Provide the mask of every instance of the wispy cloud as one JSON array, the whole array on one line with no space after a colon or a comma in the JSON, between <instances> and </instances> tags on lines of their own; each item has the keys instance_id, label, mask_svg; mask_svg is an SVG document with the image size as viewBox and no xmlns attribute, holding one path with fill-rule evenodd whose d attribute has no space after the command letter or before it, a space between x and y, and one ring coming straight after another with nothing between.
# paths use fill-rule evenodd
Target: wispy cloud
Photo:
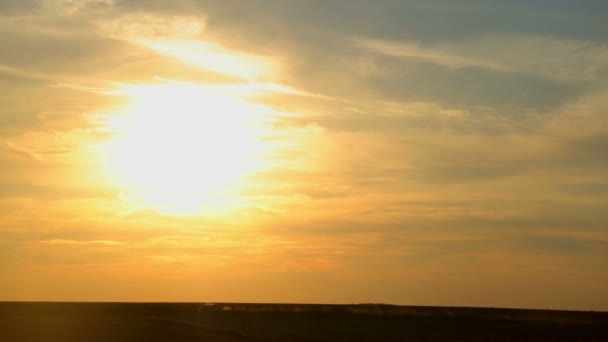
<instances>
[{"instance_id":1,"label":"wispy cloud","mask_svg":"<svg viewBox=\"0 0 608 342\"><path fill-rule=\"evenodd\" d=\"M413 42L402 42L357 38L352 41L355 45L369 50L378 53L389 56L395 57L415 59L453 68L477 67L500 71L508 70L500 64L484 60L479 58L460 56L444 49L440 47L426 47L419 43Z\"/></svg>"},{"instance_id":2,"label":"wispy cloud","mask_svg":"<svg viewBox=\"0 0 608 342\"><path fill-rule=\"evenodd\" d=\"M24 155L33 159L37 161L43 161L43 157L38 153L30 149L23 147L17 145L11 142L5 142L5 146L10 150L17 153Z\"/></svg>"},{"instance_id":3,"label":"wispy cloud","mask_svg":"<svg viewBox=\"0 0 608 342\"><path fill-rule=\"evenodd\" d=\"M275 72L270 58L228 49L220 44L203 39L202 33L205 29L206 23L205 17L178 16L174 17L168 17L141 14L136 16L128 15L117 19L106 21L100 21L98 25L102 33L117 39L126 40L153 50L159 53L175 58L184 63L200 68L248 80L270 78Z\"/></svg>"},{"instance_id":4,"label":"wispy cloud","mask_svg":"<svg viewBox=\"0 0 608 342\"><path fill-rule=\"evenodd\" d=\"M206 18L203 16L191 16L187 15L173 16L149 14L145 13L125 14L112 19L101 19L96 22L98 28L102 34L118 39L147 39L188 40L201 38L206 28Z\"/></svg>"},{"instance_id":5,"label":"wispy cloud","mask_svg":"<svg viewBox=\"0 0 608 342\"><path fill-rule=\"evenodd\" d=\"M529 74L565 82L576 82L593 81L601 78L602 72L608 68L608 45L602 43L569 39L562 39L538 35L494 34L465 39L458 41L441 41L431 44L424 44L414 41L406 41L360 38L353 39L353 45L386 56L424 61L451 68L477 67L500 72L509 72Z\"/></svg>"},{"instance_id":6,"label":"wispy cloud","mask_svg":"<svg viewBox=\"0 0 608 342\"><path fill-rule=\"evenodd\" d=\"M51 239L49 240L41 240L39 243L49 245L90 245L113 246L118 246L123 245L126 243L112 240L91 240L87 241L79 240L55 239Z\"/></svg>"},{"instance_id":7,"label":"wispy cloud","mask_svg":"<svg viewBox=\"0 0 608 342\"><path fill-rule=\"evenodd\" d=\"M0 64L0 72L6 75L19 77L31 79L51 81L56 80L61 77L55 75L47 74L42 72L38 72L16 67L3 64Z\"/></svg>"},{"instance_id":8,"label":"wispy cloud","mask_svg":"<svg viewBox=\"0 0 608 342\"><path fill-rule=\"evenodd\" d=\"M80 0L76 1L72 0L40 0L39 2L43 8L47 11L53 11L64 14L74 14L88 7L99 6L111 6L115 4L116 0Z\"/></svg>"},{"instance_id":9,"label":"wispy cloud","mask_svg":"<svg viewBox=\"0 0 608 342\"><path fill-rule=\"evenodd\" d=\"M217 72L249 80L255 80L267 78L271 78L275 73L272 63L266 58L259 56L252 55L229 50L217 44L194 40L157 40L137 39L137 43L161 53L175 58L183 62L200 68Z\"/></svg>"}]
</instances>

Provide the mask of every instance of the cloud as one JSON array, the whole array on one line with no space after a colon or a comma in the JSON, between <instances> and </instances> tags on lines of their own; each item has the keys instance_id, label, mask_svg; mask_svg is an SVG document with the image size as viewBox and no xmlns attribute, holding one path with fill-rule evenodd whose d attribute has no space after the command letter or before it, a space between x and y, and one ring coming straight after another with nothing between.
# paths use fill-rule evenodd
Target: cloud
<instances>
[{"instance_id":1,"label":"cloud","mask_svg":"<svg viewBox=\"0 0 608 342\"><path fill-rule=\"evenodd\" d=\"M83 10L98 7L106 7L114 5L116 1L114 0L40 0L39 2L43 10L47 11L54 12L61 14L74 14Z\"/></svg>"},{"instance_id":2,"label":"cloud","mask_svg":"<svg viewBox=\"0 0 608 342\"><path fill-rule=\"evenodd\" d=\"M387 56L403 58L418 59L450 68L476 67L501 72L508 72L530 74L562 82L584 82L599 81L608 69L608 47L605 43L579 40L557 39L552 37L516 34L495 34L453 41L440 41L433 44L423 44L412 41L397 41L362 38L354 38L353 43L357 46Z\"/></svg>"},{"instance_id":3,"label":"cloud","mask_svg":"<svg viewBox=\"0 0 608 342\"><path fill-rule=\"evenodd\" d=\"M352 41L355 45L371 51L389 56L416 59L425 61L452 68L479 67L499 71L506 71L507 69L499 64L481 59L469 58L452 54L439 48L425 47L418 43L412 42L400 42L377 40L359 38Z\"/></svg>"},{"instance_id":4,"label":"cloud","mask_svg":"<svg viewBox=\"0 0 608 342\"><path fill-rule=\"evenodd\" d=\"M126 243L112 240L100 240L82 241L76 240L54 239L50 240L41 240L40 243L50 245L91 245L114 246L118 246L123 245Z\"/></svg>"},{"instance_id":5,"label":"cloud","mask_svg":"<svg viewBox=\"0 0 608 342\"><path fill-rule=\"evenodd\" d=\"M608 252L608 241L603 241L595 239L579 239L570 237L556 236L544 236L532 235L522 239L522 243L527 244L531 247L559 255L581 255L590 254L597 250Z\"/></svg>"},{"instance_id":6,"label":"cloud","mask_svg":"<svg viewBox=\"0 0 608 342\"><path fill-rule=\"evenodd\" d=\"M202 16L177 16L171 17L148 14L128 14L117 19L105 20L99 20L98 26L102 34L118 39L127 41L153 50L158 53L172 57L184 63L203 69L250 80L264 78L268 79L273 76L272 63L268 57L260 56L228 49L220 44L204 39L202 34L205 29L206 18Z\"/></svg>"},{"instance_id":7,"label":"cloud","mask_svg":"<svg viewBox=\"0 0 608 342\"><path fill-rule=\"evenodd\" d=\"M51 80L59 78L54 75L47 74L34 72L14 67L8 65L0 64L0 73L11 76L41 80Z\"/></svg>"},{"instance_id":8,"label":"cloud","mask_svg":"<svg viewBox=\"0 0 608 342\"><path fill-rule=\"evenodd\" d=\"M6 147L10 150L15 152L29 157L37 161L42 161L43 159L39 154L34 151L30 150L31 149L21 147L10 142L6 142Z\"/></svg>"},{"instance_id":9,"label":"cloud","mask_svg":"<svg viewBox=\"0 0 608 342\"><path fill-rule=\"evenodd\" d=\"M173 16L159 15L144 13L132 13L109 19L98 19L96 22L98 29L104 34L116 39L151 39L184 40L201 38L206 26L206 18L203 16L190 16L186 15L178 16Z\"/></svg>"},{"instance_id":10,"label":"cloud","mask_svg":"<svg viewBox=\"0 0 608 342\"><path fill-rule=\"evenodd\" d=\"M260 56L256 56L235 51L231 51L224 48L220 45L208 42L193 40L157 40L137 39L136 42L157 52L173 57L182 62L191 65L207 70L213 71L247 80L270 79L274 76L275 72L272 64L269 59Z\"/></svg>"},{"instance_id":11,"label":"cloud","mask_svg":"<svg viewBox=\"0 0 608 342\"><path fill-rule=\"evenodd\" d=\"M600 134L608 134L608 118L605 114L608 109L608 103L605 101L608 96L608 89L598 89L590 92L576 101L571 102L565 105L546 121L546 128L548 133L560 136L560 137L573 139L592 136Z\"/></svg>"},{"instance_id":12,"label":"cloud","mask_svg":"<svg viewBox=\"0 0 608 342\"><path fill-rule=\"evenodd\" d=\"M13 15L17 15L28 14L37 8L38 1L34 0L30 0L12 1L9 0L5 1L0 1L0 17Z\"/></svg>"}]
</instances>

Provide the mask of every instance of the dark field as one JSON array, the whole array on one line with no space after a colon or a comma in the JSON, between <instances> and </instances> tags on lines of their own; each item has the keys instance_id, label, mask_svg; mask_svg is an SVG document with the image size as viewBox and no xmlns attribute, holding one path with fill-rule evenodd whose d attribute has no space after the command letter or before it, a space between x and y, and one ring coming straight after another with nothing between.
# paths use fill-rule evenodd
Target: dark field
<instances>
[{"instance_id":1,"label":"dark field","mask_svg":"<svg viewBox=\"0 0 608 342\"><path fill-rule=\"evenodd\" d=\"M221 303L211 304L171 303L22 303L0 302L0 341L269 341L487 341L608 341L608 312L587 312L507 309L402 306L368 304L356 305L251 304Z\"/></svg>"}]
</instances>

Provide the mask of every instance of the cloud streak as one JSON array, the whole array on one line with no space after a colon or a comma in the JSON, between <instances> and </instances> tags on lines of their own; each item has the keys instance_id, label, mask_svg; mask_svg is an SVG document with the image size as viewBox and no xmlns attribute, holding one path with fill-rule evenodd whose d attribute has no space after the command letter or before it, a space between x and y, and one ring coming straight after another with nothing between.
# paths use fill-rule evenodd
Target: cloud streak
<instances>
[{"instance_id":1,"label":"cloud streak","mask_svg":"<svg viewBox=\"0 0 608 342\"><path fill-rule=\"evenodd\" d=\"M113 246L118 246L126 244L123 242L111 240L102 240L80 241L76 240L56 239L51 239L49 240L44 240L40 241L41 244L52 245L90 245Z\"/></svg>"},{"instance_id":2,"label":"cloud streak","mask_svg":"<svg viewBox=\"0 0 608 342\"><path fill-rule=\"evenodd\" d=\"M474 57L469 58L451 53L440 48L425 47L418 43L412 42L400 42L377 40L359 38L353 40L354 45L387 56L405 58L424 61L451 68L458 68L475 67L484 68L497 71L505 71L508 69L500 64Z\"/></svg>"},{"instance_id":3,"label":"cloud streak","mask_svg":"<svg viewBox=\"0 0 608 342\"><path fill-rule=\"evenodd\" d=\"M584 82L597 81L608 68L608 46L604 43L596 43L585 41L559 39L544 36L505 34L487 35L455 42L451 41L441 41L434 44L423 44L410 41L398 41L363 38L353 39L353 45L386 56L424 61L450 68L456 68L477 67L499 72L510 72L531 74L562 82Z\"/></svg>"}]
</instances>

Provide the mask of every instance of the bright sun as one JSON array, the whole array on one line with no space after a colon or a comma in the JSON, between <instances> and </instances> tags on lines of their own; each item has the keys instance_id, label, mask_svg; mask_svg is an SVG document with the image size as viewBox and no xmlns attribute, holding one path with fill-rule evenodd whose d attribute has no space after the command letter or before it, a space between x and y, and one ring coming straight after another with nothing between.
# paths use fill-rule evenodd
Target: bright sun
<instances>
[{"instance_id":1,"label":"bright sun","mask_svg":"<svg viewBox=\"0 0 608 342\"><path fill-rule=\"evenodd\" d=\"M264 168L263 156L269 147L263 140L269 133L270 125L265 112L266 108L248 103L236 94L220 87L185 83L166 83L149 85L125 85L115 93L128 95L130 104L120 112L107 117L107 127L114 136L107 146L105 164L109 177L124 190L124 197L130 201L169 214L194 214L205 208L225 206L225 195L236 189L244 176Z\"/></svg>"}]
</instances>

